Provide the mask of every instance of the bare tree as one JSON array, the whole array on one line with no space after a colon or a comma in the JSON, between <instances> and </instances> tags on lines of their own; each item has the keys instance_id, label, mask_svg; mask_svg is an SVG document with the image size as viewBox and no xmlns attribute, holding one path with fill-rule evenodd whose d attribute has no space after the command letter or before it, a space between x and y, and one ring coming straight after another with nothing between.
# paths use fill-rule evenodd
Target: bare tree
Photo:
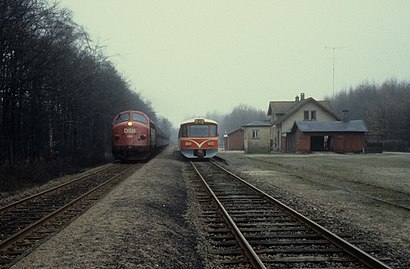
<instances>
[{"instance_id":1,"label":"bare tree","mask_svg":"<svg viewBox=\"0 0 410 269\"><path fill-rule=\"evenodd\" d=\"M85 31L72 20L71 13L55 4L51 5L45 0L2 0L0 4L0 127L0 169L9 166L15 168L24 164L48 163L47 172L52 171L52 164L64 160L65 168L60 167L55 170L64 169L71 164L87 165L104 160L111 147L111 121L115 114L123 110L134 109L143 111L155 119L157 115L149 102L143 101L138 93L132 90L128 82L119 74L110 61L101 51L101 47L92 43ZM9 171L17 171L17 169L5 169ZM1 169L0 174L5 175Z\"/></svg>"},{"instance_id":2,"label":"bare tree","mask_svg":"<svg viewBox=\"0 0 410 269\"><path fill-rule=\"evenodd\" d=\"M410 111L410 84L407 82L398 82L394 79L386 81L380 85L373 84L365 82L347 91L343 91L336 95L334 100L332 100L334 111L340 115L343 109L349 109L349 119L363 119L369 130L369 135L377 137L383 141L386 150L391 150L410 151L410 121L408 112Z\"/></svg>"}]
</instances>

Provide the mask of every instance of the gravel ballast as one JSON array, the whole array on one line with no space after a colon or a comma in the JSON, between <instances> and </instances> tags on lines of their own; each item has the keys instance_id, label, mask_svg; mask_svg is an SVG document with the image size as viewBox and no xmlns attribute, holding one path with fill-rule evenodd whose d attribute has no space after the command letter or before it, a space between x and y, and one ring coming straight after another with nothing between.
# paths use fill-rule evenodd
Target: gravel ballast
<instances>
[{"instance_id":1,"label":"gravel ballast","mask_svg":"<svg viewBox=\"0 0 410 269\"><path fill-rule=\"evenodd\" d=\"M239 174L253 184L339 235L347 239L358 239L370 242L370 248L381 250L380 257L391 259L388 264L396 268L410 268L410 211L373 200L368 196L386 199L395 196L403 197L409 204L410 194L410 154L394 153L372 154L348 154L344 155L331 153L302 155L282 154L277 153L260 155L243 154L242 152L220 152L219 155L227 160L230 165L225 167ZM374 187L378 192L374 193Z\"/></svg>"},{"instance_id":2,"label":"gravel ballast","mask_svg":"<svg viewBox=\"0 0 410 269\"><path fill-rule=\"evenodd\" d=\"M13 268L211 268L206 245L206 234L199 228L201 220L198 216L198 204L188 165L170 145L166 150L162 152L64 229L16 264ZM367 187L372 188L376 186L388 194L390 189L410 194L410 154L343 155L331 154L292 155L286 154L247 155L242 152L220 152L219 156L224 157L229 165L223 165L230 170L239 174L263 190L345 238L351 238L372 243L371 248L382 250L381 256L388 259L389 265L395 268L410 268L410 212L368 199L363 193Z\"/></svg>"}]
</instances>

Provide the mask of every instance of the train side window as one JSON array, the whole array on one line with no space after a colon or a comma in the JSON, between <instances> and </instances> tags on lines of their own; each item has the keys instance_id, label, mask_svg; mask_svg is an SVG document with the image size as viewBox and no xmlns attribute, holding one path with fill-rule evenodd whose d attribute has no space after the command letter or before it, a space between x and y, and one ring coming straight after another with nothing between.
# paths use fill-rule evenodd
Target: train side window
<instances>
[{"instance_id":1,"label":"train side window","mask_svg":"<svg viewBox=\"0 0 410 269\"><path fill-rule=\"evenodd\" d=\"M121 122L128 121L129 119L129 114L127 113L123 113L125 114L121 114L116 118L115 122L116 124Z\"/></svg>"},{"instance_id":2,"label":"train side window","mask_svg":"<svg viewBox=\"0 0 410 269\"><path fill-rule=\"evenodd\" d=\"M133 121L137 121L145 124L148 124L148 120L144 115L137 113L133 113L132 115L132 119Z\"/></svg>"},{"instance_id":3,"label":"train side window","mask_svg":"<svg viewBox=\"0 0 410 269\"><path fill-rule=\"evenodd\" d=\"M188 126L186 125L182 126L181 127L181 136L184 137L188 137Z\"/></svg>"}]
</instances>

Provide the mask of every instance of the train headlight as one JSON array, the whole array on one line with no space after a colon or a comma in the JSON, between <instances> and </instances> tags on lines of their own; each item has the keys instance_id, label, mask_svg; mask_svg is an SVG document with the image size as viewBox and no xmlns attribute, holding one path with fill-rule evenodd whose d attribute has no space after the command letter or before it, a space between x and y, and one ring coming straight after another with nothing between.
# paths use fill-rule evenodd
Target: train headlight
<instances>
[{"instance_id":1,"label":"train headlight","mask_svg":"<svg viewBox=\"0 0 410 269\"><path fill-rule=\"evenodd\" d=\"M121 137L117 134L115 134L114 137L115 140L119 140L120 138Z\"/></svg>"},{"instance_id":2,"label":"train headlight","mask_svg":"<svg viewBox=\"0 0 410 269\"><path fill-rule=\"evenodd\" d=\"M128 122L127 123L128 126L132 126L132 122L130 121Z\"/></svg>"},{"instance_id":3,"label":"train headlight","mask_svg":"<svg viewBox=\"0 0 410 269\"><path fill-rule=\"evenodd\" d=\"M144 140L146 137L143 133L140 137L141 140Z\"/></svg>"},{"instance_id":4,"label":"train headlight","mask_svg":"<svg viewBox=\"0 0 410 269\"><path fill-rule=\"evenodd\" d=\"M191 146L193 144L190 142L185 142L185 146Z\"/></svg>"},{"instance_id":5,"label":"train headlight","mask_svg":"<svg viewBox=\"0 0 410 269\"><path fill-rule=\"evenodd\" d=\"M214 144L214 142L208 142L208 146L213 146Z\"/></svg>"}]
</instances>

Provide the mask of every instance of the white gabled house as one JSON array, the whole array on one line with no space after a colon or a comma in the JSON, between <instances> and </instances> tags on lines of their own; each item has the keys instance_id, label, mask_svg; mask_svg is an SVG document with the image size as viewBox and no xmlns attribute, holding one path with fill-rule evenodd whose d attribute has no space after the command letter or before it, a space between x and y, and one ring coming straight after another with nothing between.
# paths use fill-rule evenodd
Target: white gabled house
<instances>
[{"instance_id":1,"label":"white gabled house","mask_svg":"<svg viewBox=\"0 0 410 269\"><path fill-rule=\"evenodd\" d=\"M340 121L339 117L333 112L329 101L317 101L311 97L305 99L304 93L301 93L300 97L296 96L294 101L272 101L269 103L268 114L272 128L271 136L273 149L279 151L286 151L286 136L292 128L295 122L300 121Z\"/></svg>"}]
</instances>

